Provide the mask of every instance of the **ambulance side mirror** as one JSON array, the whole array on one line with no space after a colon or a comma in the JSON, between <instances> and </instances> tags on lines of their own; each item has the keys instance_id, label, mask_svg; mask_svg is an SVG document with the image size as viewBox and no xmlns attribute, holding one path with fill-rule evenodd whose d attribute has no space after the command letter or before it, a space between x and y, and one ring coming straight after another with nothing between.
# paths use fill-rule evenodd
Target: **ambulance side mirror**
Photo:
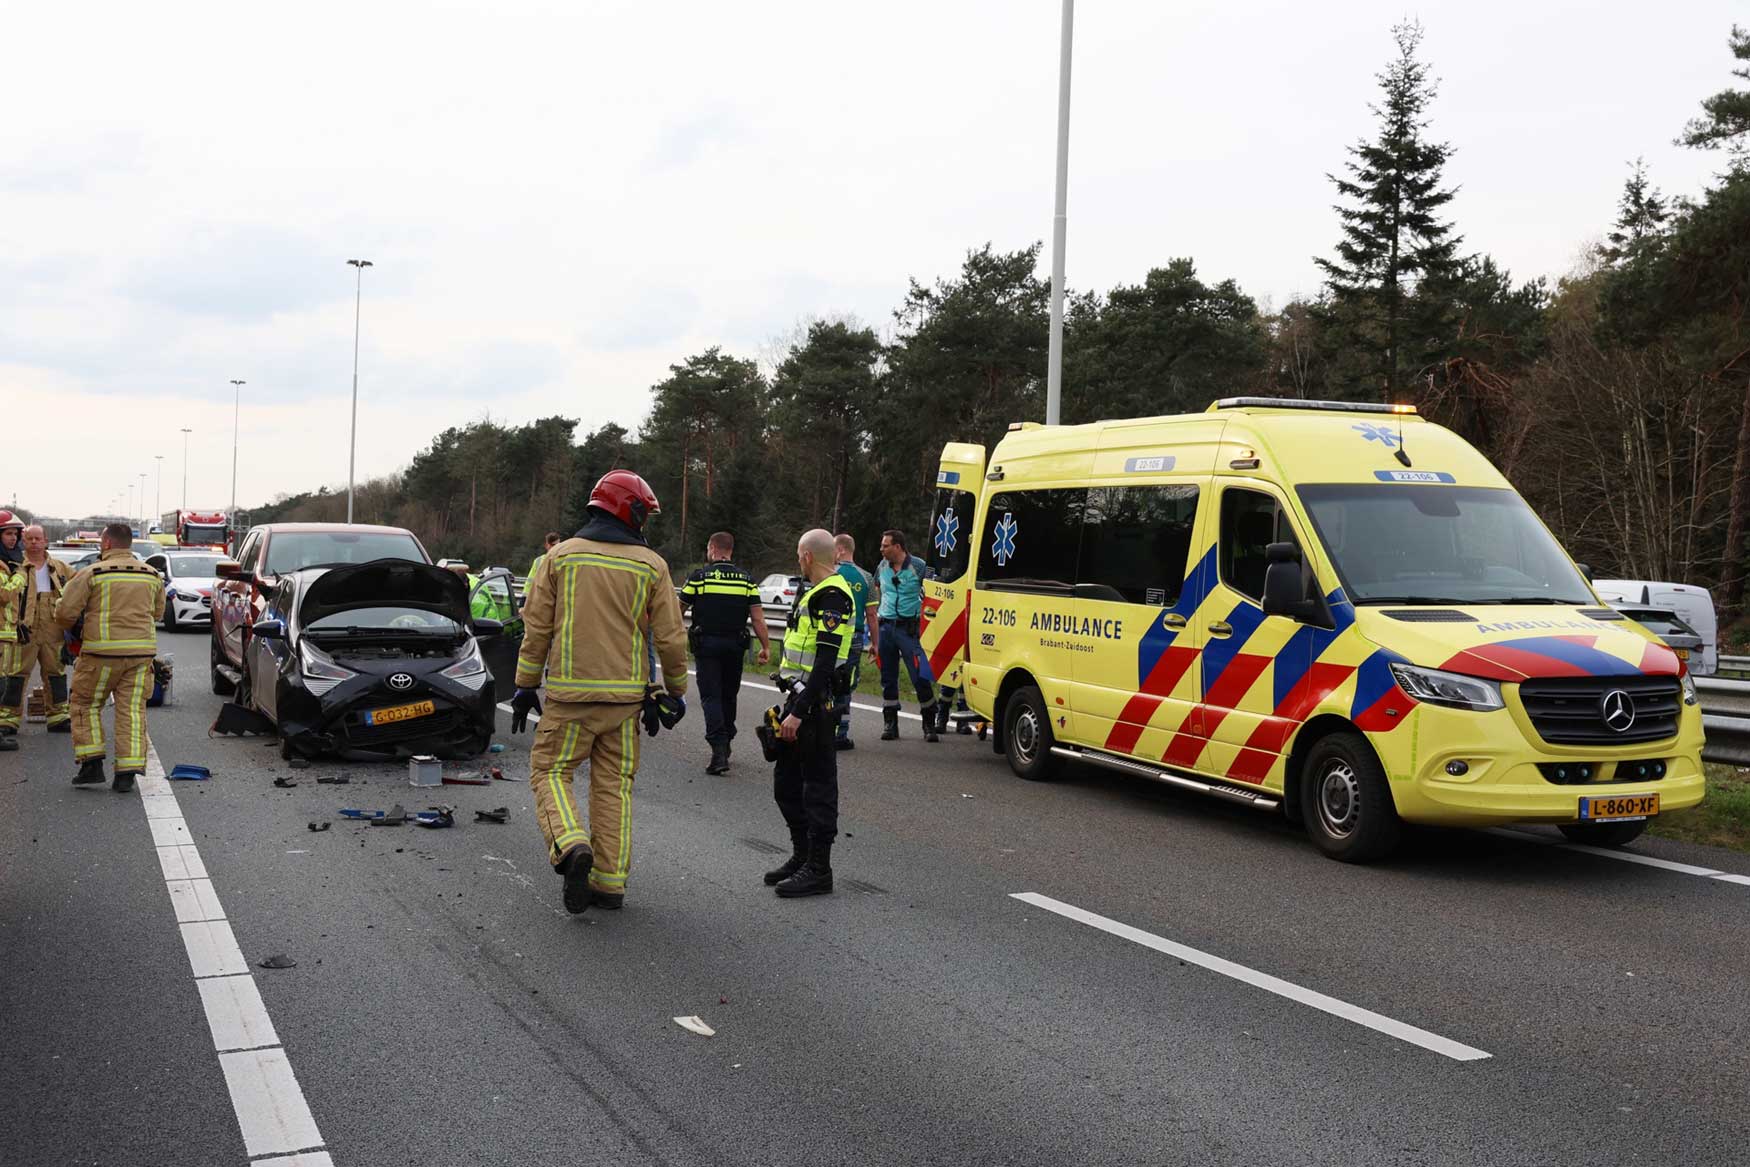
<instances>
[{"instance_id":1,"label":"ambulance side mirror","mask_svg":"<svg viewBox=\"0 0 1750 1167\"><path fill-rule=\"evenodd\" d=\"M1264 582L1262 609L1266 615L1279 615L1305 623L1328 624L1331 619L1321 600L1306 598L1301 554L1297 545L1290 542L1270 543L1266 549L1267 564Z\"/></svg>"}]
</instances>

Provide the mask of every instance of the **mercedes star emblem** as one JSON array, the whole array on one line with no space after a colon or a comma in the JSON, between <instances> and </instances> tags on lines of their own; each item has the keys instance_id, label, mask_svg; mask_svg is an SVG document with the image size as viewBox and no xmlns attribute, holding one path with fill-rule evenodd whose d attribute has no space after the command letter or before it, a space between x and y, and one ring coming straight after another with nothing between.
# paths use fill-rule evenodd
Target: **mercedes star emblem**
<instances>
[{"instance_id":1,"label":"mercedes star emblem","mask_svg":"<svg viewBox=\"0 0 1750 1167\"><path fill-rule=\"evenodd\" d=\"M1623 690L1615 689L1605 693L1600 699L1599 709L1606 726L1617 733L1625 733L1634 725L1636 712L1632 698Z\"/></svg>"},{"instance_id":2,"label":"mercedes star emblem","mask_svg":"<svg viewBox=\"0 0 1750 1167\"><path fill-rule=\"evenodd\" d=\"M413 686L415 679L412 675L404 672L399 672L388 677L387 684L392 688L398 690L407 690ZM1632 719L1632 712L1629 717Z\"/></svg>"}]
</instances>

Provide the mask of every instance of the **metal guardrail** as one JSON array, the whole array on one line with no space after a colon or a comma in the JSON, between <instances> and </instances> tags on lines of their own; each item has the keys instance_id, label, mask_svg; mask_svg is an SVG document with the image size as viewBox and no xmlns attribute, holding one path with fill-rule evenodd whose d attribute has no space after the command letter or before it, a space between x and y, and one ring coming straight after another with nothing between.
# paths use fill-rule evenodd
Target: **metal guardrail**
<instances>
[{"instance_id":1,"label":"metal guardrail","mask_svg":"<svg viewBox=\"0 0 1750 1167\"><path fill-rule=\"evenodd\" d=\"M1750 674L1750 655L1738 656L1721 654L1717 659L1717 667L1721 672Z\"/></svg>"},{"instance_id":2,"label":"metal guardrail","mask_svg":"<svg viewBox=\"0 0 1750 1167\"><path fill-rule=\"evenodd\" d=\"M1750 766L1750 681L1740 681L1714 677L1697 677L1695 682L1703 713L1703 721L1706 738L1703 753L1704 760L1741 766Z\"/></svg>"}]
</instances>

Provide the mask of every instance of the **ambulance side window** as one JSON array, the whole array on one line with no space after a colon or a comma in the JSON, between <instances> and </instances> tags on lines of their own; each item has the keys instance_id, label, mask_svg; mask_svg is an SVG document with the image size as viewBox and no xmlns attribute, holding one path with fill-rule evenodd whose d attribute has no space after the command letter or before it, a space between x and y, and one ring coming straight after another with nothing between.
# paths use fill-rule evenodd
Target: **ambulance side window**
<instances>
[{"instance_id":1,"label":"ambulance side window","mask_svg":"<svg viewBox=\"0 0 1750 1167\"><path fill-rule=\"evenodd\" d=\"M991 497L980 541L976 586L999 591L1068 595L1073 591L1077 554L1087 493L1086 488L1002 492Z\"/></svg>"},{"instance_id":2,"label":"ambulance side window","mask_svg":"<svg viewBox=\"0 0 1750 1167\"><path fill-rule=\"evenodd\" d=\"M1298 543L1290 525L1275 498L1262 492L1238 488L1227 488L1222 491L1219 545L1219 567L1222 583L1261 604L1268 543L1275 542Z\"/></svg>"},{"instance_id":3,"label":"ambulance side window","mask_svg":"<svg viewBox=\"0 0 1750 1167\"><path fill-rule=\"evenodd\" d=\"M928 563L938 581L949 582L957 580L966 573L971 558L972 530L976 500L974 495L967 491L938 489L929 532Z\"/></svg>"},{"instance_id":4,"label":"ambulance side window","mask_svg":"<svg viewBox=\"0 0 1750 1167\"><path fill-rule=\"evenodd\" d=\"M1176 603L1182 590L1191 544L1199 491L1195 484L1127 487L1096 487L1089 491L1077 576L1078 597L1165 607Z\"/></svg>"}]
</instances>

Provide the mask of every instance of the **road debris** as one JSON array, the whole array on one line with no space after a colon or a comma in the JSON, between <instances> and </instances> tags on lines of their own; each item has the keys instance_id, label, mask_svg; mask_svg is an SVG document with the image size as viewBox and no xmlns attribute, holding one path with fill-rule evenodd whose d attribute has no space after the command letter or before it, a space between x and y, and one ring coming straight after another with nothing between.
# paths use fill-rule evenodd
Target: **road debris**
<instances>
[{"instance_id":1,"label":"road debris","mask_svg":"<svg viewBox=\"0 0 1750 1167\"><path fill-rule=\"evenodd\" d=\"M329 776L320 777L316 780L318 784L330 784L335 785L346 784L350 784L350 777L343 775Z\"/></svg>"},{"instance_id":2,"label":"road debris","mask_svg":"<svg viewBox=\"0 0 1750 1167\"><path fill-rule=\"evenodd\" d=\"M312 765L309 759L301 756L294 756L287 760L289 768L296 770L307 769Z\"/></svg>"},{"instance_id":3,"label":"road debris","mask_svg":"<svg viewBox=\"0 0 1750 1167\"><path fill-rule=\"evenodd\" d=\"M433 829L449 828L454 826L454 808L447 806L435 806L423 811L417 812L411 817L417 826Z\"/></svg>"},{"instance_id":4,"label":"road debris","mask_svg":"<svg viewBox=\"0 0 1750 1167\"><path fill-rule=\"evenodd\" d=\"M490 822L503 824L508 822L508 807L501 807L491 810L476 810L476 821Z\"/></svg>"},{"instance_id":5,"label":"road debris","mask_svg":"<svg viewBox=\"0 0 1750 1167\"><path fill-rule=\"evenodd\" d=\"M493 742L489 747L488 752L495 754L505 752L506 746L502 743Z\"/></svg>"},{"instance_id":6,"label":"road debris","mask_svg":"<svg viewBox=\"0 0 1750 1167\"><path fill-rule=\"evenodd\" d=\"M673 1018L674 1023L691 1032L706 1037L714 1037L715 1030L696 1015Z\"/></svg>"},{"instance_id":7,"label":"road debris","mask_svg":"<svg viewBox=\"0 0 1750 1167\"><path fill-rule=\"evenodd\" d=\"M284 954L274 954L258 962L258 967L269 969L287 969L297 967L297 961Z\"/></svg>"},{"instance_id":8,"label":"road debris","mask_svg":"<svg viewBox=\"0 0 1750 1167\"><path fill-rule=\"evenodd\" d=\"M324 822L310 821L307 825L309 831L314 832L323 832L329 830L332 824L325 821Z\"/></svg>"},{"instance_id":9,"label":"road debris","mask_svg":"<svg viewBox=\"0 0 1750 1167\"><path fill-rule=\"evenodd\" d=\"M273 779L272 786L279 788L292 788L297 786L298 782L294 779L283 776Z\"/></svg>"},{"instance_id":10,"label":"road debris","mask_svg":"<svg viewBox=\"0 0 1750 1167\"><path fill-rule=\"evenodd\" d=\"M446 785L490 785L493 780L491 773L471 771L455 775L445 775L442 779L442 783Z\"/></svg>"},{"instance_id":11,"label":"road debris","mask_svg":"<svg viewBox=\"0 0 1750 1167\"><path fill-rule=\"evenodd\" d=\"M235 735L240 736L273 734L274 724L262 714L233 702L226 702L221 707L217 716L209 728L209 735Z\"/></svg>"},{"instance_id":12,"label":"road debris","mask_svg":"<svg viewBox=\"0 0 1750 1167\"><path fill-rule=\"evenodd\" d=\"M178 763L165 775L168 780L205 781L211 779L211 772L207 767L195 764Z\"/></svg>"}]
</instances>

